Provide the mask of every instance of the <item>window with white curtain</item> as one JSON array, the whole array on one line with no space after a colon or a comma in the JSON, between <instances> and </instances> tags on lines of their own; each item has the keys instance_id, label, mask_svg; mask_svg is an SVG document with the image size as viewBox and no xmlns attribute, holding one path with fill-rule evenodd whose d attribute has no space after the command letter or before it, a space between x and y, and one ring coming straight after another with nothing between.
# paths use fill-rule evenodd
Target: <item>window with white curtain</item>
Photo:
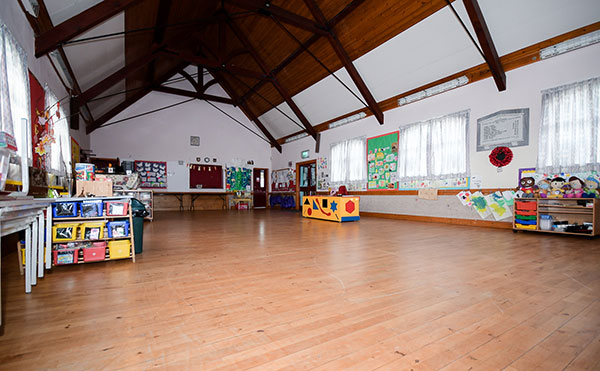
<instances>
[{"instance_id":1,"label":"window with white curtain","mask_svg":"<svg viewBox=\"0 0 600 371\"><path fill-rule=\"evenodd\" d=\"M469 163L468 148L468 135L469 111L462 111L441 117L401 127L399 134L399 148L398 175L400 179L406 180L417 179L421 180L463 177L468 176Z\"/></svg>"},{"instance_id":2,"label":"window with white curtain","mask_svg":"<svg viewBox=\"0 0 600 371\"><path fill-rule=\"evenodd\" d=\"M50 124L52 125L54 134L54 142L50 145L48 158L49 160L48 169L54 174L62 176L72 173L70 137L68 120L61 104L56 96L51 90L46 87L45 92L45 106L49 113Z\"/></svg>"},{"instance_id":3,"label":"window with white curtain","mask_svg":"<svg viewBox=\"0 0 600 371\"><path fill-rule=\"evenodd\" d=\"M344 185L353 190L363 189L366 182L367 175L366 168L366 137L359 137L332 144L330 148L331 152L331 182L332 187L337 187Z\"/></svg>"},{"instance_id":4,"label":"window with white curtain","mask_svg":"<svg viewBox=\"0 0 600 371\"><path fill-rule=\"evenodd\" d=\"M592 79L547 90L542 91L542 114L539 135L538 170L545 172L575 172L597 170L600 164L600 78Z\"/></svg>"},{"instance_id":5,"label":"window with white curtain","mask_svg":"<svg viewBox=\"0 0 600 371\"><path fill-rule=\"evenodd\" d=\"M16 141L18 151L17 156L27 156L28 161L32 160L30 122L30 104L29 81L27 62L27 57L24 51L8 30L6 26L0 20L0 92L1 130L13 135ZM24 124L23 119L26 119L26 127L22 128ZM25 133L25 139L23 136L23 130ZM26 144L22 145L24 139Z\"/></svg>"}]
</instances>

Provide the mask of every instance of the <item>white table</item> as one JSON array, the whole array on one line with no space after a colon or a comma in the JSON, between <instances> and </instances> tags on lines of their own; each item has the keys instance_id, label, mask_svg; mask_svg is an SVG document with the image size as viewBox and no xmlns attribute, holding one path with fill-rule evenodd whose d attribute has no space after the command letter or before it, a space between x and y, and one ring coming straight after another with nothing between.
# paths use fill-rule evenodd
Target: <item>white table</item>
<instances>
[{"instance_id":1,"label":"white table","mask_svg":"<svg viewBox=\"0 0 600 371\"><path fill-rule=\"evenodd\" d=\"M0 236L5 236L23 230L25 231L25 292L30 293L33 285L37 285L37 278L42 278L44 275L44 269L51 269L51 235L51 218L52 212L51 207L52 199L17 198L13 199L5 198L0 201ZM44 268L44 227L46 230L46 250L45 255L46 265ZM49 217L49 222L45 224L44 213L45 209ZM1 302L0 304L0 315L1 313ZM0 316L0 326L1 324L1 314Z\"/></svg>"}]
</instances>

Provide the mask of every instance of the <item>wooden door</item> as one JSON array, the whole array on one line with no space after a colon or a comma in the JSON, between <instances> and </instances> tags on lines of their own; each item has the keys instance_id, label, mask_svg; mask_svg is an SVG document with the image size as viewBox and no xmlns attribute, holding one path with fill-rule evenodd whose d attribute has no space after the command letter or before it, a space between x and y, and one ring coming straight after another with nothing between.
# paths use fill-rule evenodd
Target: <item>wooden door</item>
<instances>
[{"instance_id":1,"label":"wooden door","mask_svg":"<svg viewBox=\"0 0 600 371\"><path fill-rule=\"evenodd\" d=\"M268 169L260 168L255 168L253 171L253 202L254 208L265 208L267 205L267 193Z\"/></svg>"},{"instance_id":2,"label":"wooden door","mask_svg":"<svg viewBox=\"0 0 600 371\"><path fill-rule=\"evenodd\" d=\"M316 160L306 161L308 162L297 163L297 197L296 208L299 209L302 202L302 196L312 195L316 194L316 188L317 183L316 174Z\"/></svg>"}]
</instances>

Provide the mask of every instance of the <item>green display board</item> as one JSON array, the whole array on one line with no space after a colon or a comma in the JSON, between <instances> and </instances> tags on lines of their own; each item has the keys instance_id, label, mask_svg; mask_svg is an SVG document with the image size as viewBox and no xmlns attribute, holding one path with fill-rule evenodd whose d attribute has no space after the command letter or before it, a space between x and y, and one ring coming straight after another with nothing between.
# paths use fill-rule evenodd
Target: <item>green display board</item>
<instances>
[{"instance_id":1,"label":"green display board","mask_svg":"<svg viewBox=\"0 0 600 371\"><path fill-rule=\"evenodd\" d=\"M390 190L397 189L398 182L397 175L398 149L399 131L394 132L374 137L367 139L367 158L368 180L368 190Z\"/></svg>"}]
</instances>

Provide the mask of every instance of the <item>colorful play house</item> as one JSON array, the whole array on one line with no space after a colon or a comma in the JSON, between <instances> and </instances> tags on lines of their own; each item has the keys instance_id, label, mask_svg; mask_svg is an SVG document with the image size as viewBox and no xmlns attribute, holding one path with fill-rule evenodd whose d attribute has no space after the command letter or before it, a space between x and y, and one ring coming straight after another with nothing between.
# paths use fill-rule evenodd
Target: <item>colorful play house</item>
<instances>
[{"instance_id":1,"label":"colorful play house","mask_svg":"<svg viewBox=\"0 0 600 371\"><path fill-rule=\"evenodd\" d=\"M302 216L305 217L339 222L356 221L360 219L359 212L359 203L360 197L350 196L334 197L336 196L304 196L302 200Z\"/></svg>"}]
</instances>

